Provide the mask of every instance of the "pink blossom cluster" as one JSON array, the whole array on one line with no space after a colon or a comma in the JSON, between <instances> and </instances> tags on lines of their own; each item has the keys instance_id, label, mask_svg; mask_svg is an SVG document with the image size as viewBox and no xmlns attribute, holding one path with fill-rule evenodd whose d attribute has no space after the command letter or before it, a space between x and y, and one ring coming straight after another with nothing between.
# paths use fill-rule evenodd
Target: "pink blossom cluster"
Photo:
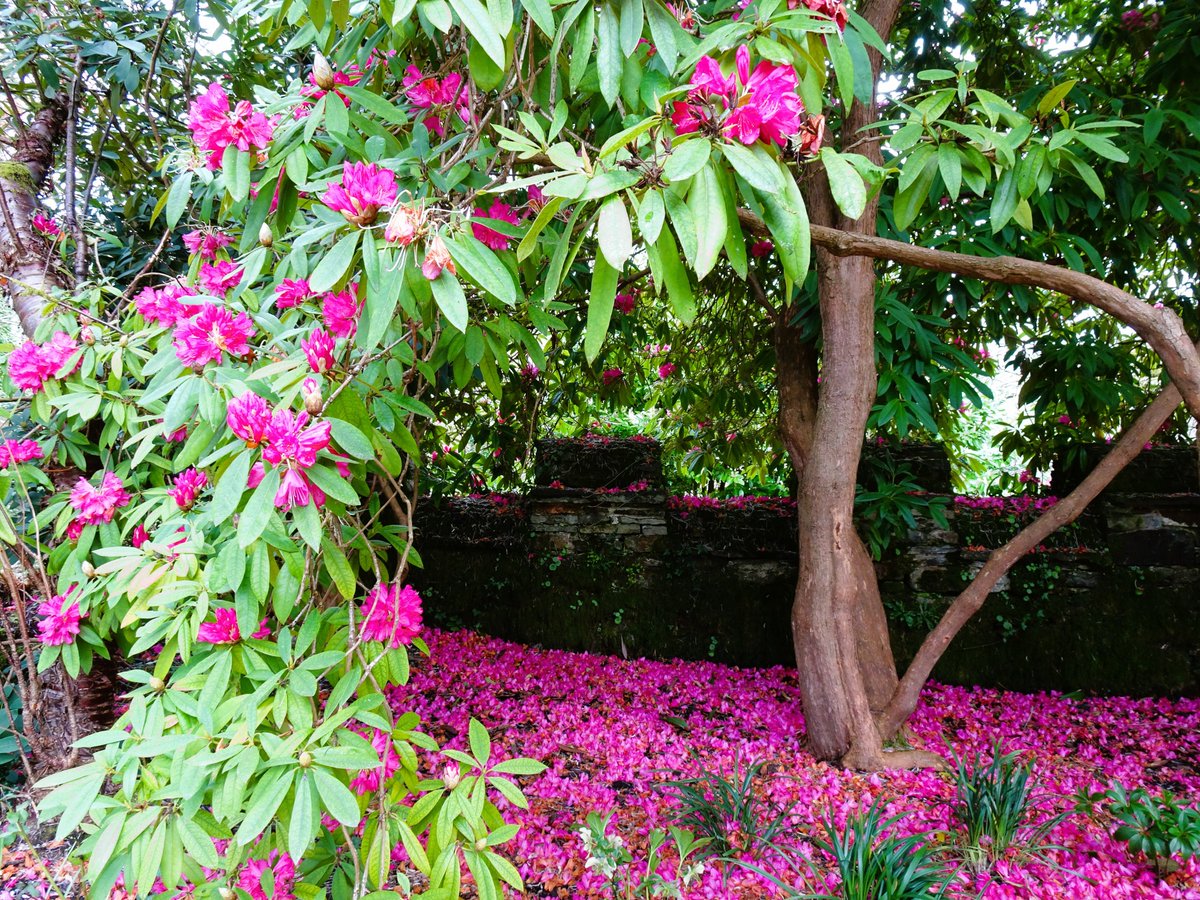
<instances>
[{"instance_id":1,"label":"pink blossom cluster","mask_svg":"<svg viewBox=\"0 0 1200 900\"><path fill-rule=\"evenodd\" d=\"M132 501L121 478L111 471L103 471L99 486L92 485L87 478L80 477L70 495L70 504L78 514L75 521L78 525L99 525L111 522L116 509L127 506Z\"/></svg>"},{"instance_id":2,"label":"pink blossom cluster","mask_svg":"<svg viewBox=\"0 0 1200 900\"><path fill-rule=\"evenodd\" d=\"M350 728L365 737L370 741L381 762L379 767L359 771L349 782L350 789L361 795L374 793L395 774L399 767L400 761L390 734L378 728L367 728L356 724Z\"/></svg>"},{"instance_id":3,"label":"pink blossom cluster","mask_svg":"<svg viewBox=\"0 0 1200 900\"><path fill-rule=\"evenodd\" d=\"M76 340L65 332L57 331L47 343L39 344L27 340L12 351L8 360L8 374L14 385L20 390L40 391L48 380L66 377L78 370L83 358L78 358L70 371L63 371L67 363L80 349Z\"/></svg>"},{"instance_id":4,"label":"pink blossom cluster","mask_svg":"<svg viewBox=\"0 0 1200 900\"><path fill-rule=\"evenodd\" d=\"M394 649L409 643L420 633L422 622L422 600L412 585L381 583L368 592L360 611L362 618L361 632L363 639L382 643Z\"/></svg>"},{"instance_id":5,"label":"pink blossom cluster","mask_svg":"<svg viewBox=\"0 0 1200 900\"><path fill-rule=\"evenodd\" d=\"M425 113L421 121L429 131L440 138L444 136L451 114L455 114L464 123L471 122L469 90L461 73L450 73L440 79L432 75L425 75L415 66L409 65L403 82L409 102Z\"/></svg>"},{"instance_id":6,"label":"pink blossom cluster","mask_svg":"<svg viewBox=\"0 0 1200 900\"><path fill-rule=\"evenodd\" d=\"M240 284L244 271L241 267L229 260L218 260L214 262L202 264L199 270L198 279L203 292L216 297L225 298L229 292Z\"/></svg>"},{"instance_id":7,"label":"pink blossom cluster","mask_svg":"<svg viewBox=\"0 0 1200 900\"><path fill-rule=\"evenodd\" d=\"M48 238L55 240L62 236L63 232L55 220L39 212L32 217L31 224L34 229Z\"/></svg>"},{"instance_id":8,"label":"pink blossom cluster","mask_svg":"<svg viewBox=\"0 0 1200 900\"><path fill-rule=\"evenodd\" d=\"M256 332L253 322L245 312L236 313L225 307L205 302L193 316L176 322L172 342L177 357L185 366L199 370L208 364L221 362L225 355L236 358L246 357L251 351L249 342Z\"/></svg>"},{"instance_id":9,"label":"pink blossom cluster","mask_svg":"<svg viewBox=\"0 0 1200 900\"><path fill-rule=\"evenodd\" d=\"M188 123L197 147L208 155L207 164L210 169L220 169L225 148L234 145L239 151L266 150L272 138L274 123L263 114L253 109L250 101L239 101L231 107L230 99L222 85L214 81L190 106Z\"/></svg>"},{"instance_id":10,"label":"pink blossom cluster","mask_svg":"<svg viewBox=\"0 0 1200 900\"><path fill-rule=\"evenodd\" d=\"M751 72L749 48L744 44L737 49L735 75L724 75L717 60L709 55L701 58L692 77L687 101L674 101L672 120L679 135L703 130L720 132L730 139L749 145L761 140L767 143L785 144L788 138L800 130L803 107L797 93L797 78L794 68L762 60Z\"/></svg>"},{"instance_id":11,"label":"pink blossom cluster","mask_svg":"<svg viewBox=\"0 0 1200 900\"><path fill-rule=\"evenodd\" d=\"M761 495L746 495L724 498L718 498L688 494L669 497L667 501L668 509L681 518L686 518L689 513L704 510L719 511L768 510L785 517L793 515L797 506L792 498Z\"/></svg>"},{"instance_id":12,"label":"pink blossom cluster","mask_svg":"<svg viewBox=\"0 0 1200 900\"><path fill-rule=\"evenodd\" d=\"M168 489L168 494L173 498L180 509L187 510L193 506L202 490L208 485L208 479L205 473L192 467L177 475L174 479L172 488Z\"/></svg>"},{"instance_id":13,"label":"pink blossom cluster","mask_svg":"<svg viewBox=\"0 0 1200 900\"><path fill-rule=\"evenodd\" d=\"M576 833L589 811L614 812L620 833L632 849L644 851L648 831L672 824L673 806L656 787L667 778L694 777L703 769L731 776L735 766L761 760L778 773L763 780L760 797L789 809L790 834L803 842L830 815L840 824L878 799L885 816L899 815L901 831L953 833L951 777L931 770L860 774L815 761L805 750L799 688L792 668L739 669L706 662L654 661L534 649L467 632L447 633L425 632L433 655L415 662L411 683L387 691L396 712L414 710L452 735L447 746L465 750L468 719L474 715L492 731L495 757L528 756L542 760L549 770L522 783L531 808L522 811L499 800L505 818L522 825L508 852L533 893L592 900L607 897L601 877L589 867ZM1037 822L1070 808L1075 791L1104 789L1112 779L1155 792L1169 781L1177 794L1200 794L1200 700L1071 699L1055 693L1019 694L994 690L929 685L910 724L914 743L929 749L991 759L994 741L1034 762ZM1191 860L1167 880L1111 836L1111 825L1074 814L1050 830L1047 862L1010 855L999 861L999 879L968 893L984 900L1142 900L1200 898L1200 860ZM712 866L685 895L691 900L785 896L758 874L737 866ZM832 873L829 858L817 853L812 859L822 879ZM761 864L792 883L799 876L773 868L775 857L766 855ZM422 769L436 772L440 758L422 760ZM804 880L797 886L809 892L826 888Z\"/></svg>"},{"instance_id":14,"label":"pink blossom cluster","mask_svg":"<svg viewBox=\"0 0 1200 900\"><path fill-rule=\"evenodd\" d=\"M238 643L241 639L241 635L237 620L236 610L229 608L218 608L214 610L214 621L202 623L199 627L197 634L197 641L217 645ZM270 633L265 618L260 623L258 628L250 637L254 639L267 639Z\"/></svg>"},{"instance_id":15,"label":"pink blossom cluster","mask_svg":"<svg viewBox=\"0 0 1200 900\"><path fill-rule=\"evenodd\" d=\"M1015 496L994 496L976 497L956 496L954 500L955 506L964 509L993 512L998 514L1009 513L1020 515L1031 511L1040 512L1053 506L1059 501L1056 496L1036 497L1029 495L1017 495Z\"/></svg>"},{"instance_id":16,"label":"pink blossom cluster","mask_svg":"<svg viewBox=\"0 0 1200 900\"><path fill-rule=\"evenodd\" d=\"M146 321L166 327L172 327L196 314L201 308L201 304L186 303L183 298L196 296L198 291L193 287L173 282L158 288L146 287L135 298L135 307Z\"/></svg>"},{"instance_id":17,"label":"pink blossom cluster","mask_svg":"<svg viewBox=\"0 0 1200 900\"><path fill-rule=\"evenodd\" d=\"M246 892L253 900L291 900L295 897L294 891L295 866L288 854L273 850L264 858L246 860L239 870L235 886ZM271 876L271 893L267 893L267 885L264 881L264 876L269 869Z\"/></svg>"},{"instance_id":18,"label":"pink blossom cluster","mask_svg":"<svg viewBox=\"0 0 1200 900\"><path fill-rule=\"evenodd\" d=\"M618 293L614 300L614 308L624 315L628 315L632 314L636 306L636 296L631 293Z\"/></svg>"},{"instance_id":19,"label":"pink blossom cluster","mask_svg":"<svg viewBox=\"0 0 1200 900\"><path fill-rule=\"evenodd\" d=\"M275 506L285 510L314 503L319 506L325 502L325 494L304 472L316 464L318 452L329 448L331 428L328 420L309 425L310 416L305 412L295 413L285 408L272 409L267 400L252 392L248 392L228 401L226 421L228 428L249 447L261 449L263 462L252 465L248 488L256 488L265 476L264 462L282 471L280 484L274 499ZM340 461L338 465L344 477L349 477L349 470Z\"/></svg>"},{"instance_id":20,"label":"pink blossom cluster","mask_svg":"<svg viewBox=\"0 0 1200 900\"><path fill-rule=\"evenodd\" d=\"M65 594L53 596L50 600L41 602L38 607L38 613L41 617L37 625L39 640L46 646L60 646L72 643L81 630L81 620L83 616L78 602L68 602L69 596L76 586L72 585Z\"/></svg>"},{"instance_id":21,"label":"pink blossom cluster","mask_svg":"<svg viewBox=\"0 0 1200 900\"><path fill-rule=\"evenodd\" d=\"M12 466L44 458L43 450L35 440L25 440L9 439L0 443L0 469L6 469Z\"/></svg>"},{"instance_id":22,"label":"pink blossom cluster","mask_svg":"<svg viewBox=\"0 0 1200 900\"><path fill-rule=\"evenodd\" d=\"M185 233L182 238L183 244L190 254L208 260L215 260L218 251L227 247L233 242L233 237L228 233L209 228L204 228Z\"/></svg>"},{"instance_id":23,"label":"pink blossom cluster","mask_svg":"<svg viewBox=\"0 0 1200 900\"><path fill-rule=\"evenodd\" d=\"M366 226L374 223L381 210L389 207L397 200L398 190L395 173L391 170L372 163L358 162L349 162L344 164L340 181L330 183L320 199L331 209L342 214L352 224Z\"/></svg>"}]
</instances>

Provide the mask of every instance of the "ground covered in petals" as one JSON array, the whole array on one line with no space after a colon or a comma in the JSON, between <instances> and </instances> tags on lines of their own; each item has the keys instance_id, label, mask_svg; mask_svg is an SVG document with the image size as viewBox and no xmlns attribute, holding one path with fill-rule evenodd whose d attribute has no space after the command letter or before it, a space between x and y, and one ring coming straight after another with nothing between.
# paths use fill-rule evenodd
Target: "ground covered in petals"
<instances>
[{"instance_id":1,"label":"ground covered in petals","mask_svg":"<svg viewBox=\"0 0 1200 900\"><path fill-rule=\"evenodd\" d=\"M466 632L428 634L433 657L415 662L413 680L395 700L400 708L416 708L433 733L452 747L465 745L468 718L477 716L493 734L499 755L537 757L549 767L545 774L521 780L532 807L510 813L523 826L510 851L534 896L601 897L603 880L586 862L578 831L589 812L615 813L620 833L635 849L650 829L670 824L675 808L657 787L666 779L693 776L703 769L731 775L736 765L758 760L767 764L756 786L762 796L791 807L791 838L798 847L832 814L839 822L878 799L888 813L904 816L897 827L908 832L933 831L938 841L952 842L952 778L932 771L859 775L817 762L806 752L796 679L787 669L740 669L703 662L657 662L534 649ZM1028 695L931 685L911 723L914 743L934 750L950 745L958 755L990 754L995 741L1034 760L1041 818L1072 807L1076 791L1105 789L1114 778L1130 788L1165 789L1193 801L1200 793L1200 700L1076 699L1053 694ZM1164 878L1110 837L1113 823L1074 813L1053 829L1046 863L1015 857L999 862L990 883L976 882L990 900L1005 898L1200 898L1200 867L1194 859ZM740 867L710 867L685 896L700 898L738 898L782 894L763 878ZM766 855L753 862L806 890L831 888L804 880ZM827 861L813 852L814 865L827 869Z\"/></svg>"}]
</instances>

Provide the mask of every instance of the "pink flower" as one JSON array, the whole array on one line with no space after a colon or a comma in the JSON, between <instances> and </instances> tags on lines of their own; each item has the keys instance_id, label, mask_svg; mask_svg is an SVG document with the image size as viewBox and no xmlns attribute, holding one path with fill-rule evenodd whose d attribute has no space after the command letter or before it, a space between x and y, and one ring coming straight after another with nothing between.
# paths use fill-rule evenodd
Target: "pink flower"
<instances>
[{"instance_id":1,"label":"pink flower","mask_svg":"<svg viewBox=\"0 0 1200 900\"><path fill-rule=\"evenodd\" d=\"M708 56L703 56L698 62L690 82L689 96L705 99L711 97L726 98L731 101L736 91L736 85L733 75L725 76L722 72L719 64L715 58Z\"/></svg>"},{"instance_id":2,"label":"pink flower","mask_svg":"<svg viewBox=\"0 0 1200 900\"><path fill-rule=\"evenodd\" d=\"M768 240L755 242L751 247L750 252L753 257L759 258L771 255L774 251L774 243Z\"/></svg>"},{"instance_id":3,"label":"pink flower","mask_svg":"<svg viewBox=\"0 0 1200 900\"><path fill-rule=\"evenodd\" d=\"M803 0L803 4L812 11L832 19L840 30L844 32L848 19L846 8L842 0ZM801 0L788 0L788 9L796 9Z\"/></svg>"},{"instance_id":4,"label":"pink flower","mask_svg":"<svg viewBox=\"0 0 1200 900\"><path fill-rule=\"evenodd\" d=\"M190 255L198 255L204 259L215 260L217 251L230 245L233 241L233 237L223 232L208 229L196 230L184 234L182 240Z\"/></svg>"},{"instance_id":5,"label":"pink flower","mask_svg":"<svg viewBox=\"0 0 1200 900\"><path fill-rule=\"evenodd\" d=\"M314 294L308 279L284 279L275 289L276 299L275 303L278 308L291 308L299 305Z\"/></svg>"},{"instance_id":6,"label":"pink flower","mask_svg":"<svg viewBox=\"0 0 1200 900\"><path fill-rule=\"evenodd\" d=\"M349 785L352 790L361 795L372 793L379 790L382 784L392 777L399 767L399 757L395 750L391 735L375 727L370 738L372 746L379 756L381 766L361 771L350 780Z\"/></svg>"},{"instance_id":7,"label":"pink flower","mask_svg":"<svg viewBox=\"0 0 1200 900\"><path fill-rule=\"evenodd\" d=\"M621 369L616 367L605 370L601 375L603 384L608 386L623 379L623 373Z\"/></svg>"},{"instance_id":8,"label":"pink flower","mask_svg":"<svg viewBox=\"0 0 1200 900\"><path fill-rule=\"evenodd\" d=\"M1066 426L1071 427L1075 424L1069 415L1064 414L1059 416L1057 420L1058 423Z\"/></svg>"},{"instance_id":9,"label":"pink flower","mask_svg":"<svg viewBox=\"0 0 1200 900\"><path fill-rule=\"evenodd\" d=\"M423 75L416 66L410 65L407 69L403 81L409 101L416 107L428 111L422 122L430 132L442 137L445 133L445 123L442 116L454 111L463 123L470 122L469 95L461 74L452 72L439 81L436 77Z\"/></svg>"},{"instance_id":10,"label":"pink flower","mask_svg":"<svg viewBox=\"0 0 1200 900\"><path fill-rule=\"evenodd\" d=\"M296 414L286 409L278 409L273 412L266 434L266 445L263 451L264 460L274 466L286 465L307 468L316 463L316 453L329 447L331 426L327 420L308 426L309 416L304 412Z\"/></svg>"},{"instance_id":11,"label":"pink flower","mask_svg":"<svg viewBox=\"0 0 1200 900\"><path fill-rule=\"evenodd\" d=\"M39 444L33 440L21 440L9 439L0 444L0 469L42 458L44 454Z\"/></svg>"},{"instance_id":12,"label":"pink flower","mask_svg":"<svg viewBox=\"0 0 1200 900\"><path fill-rule=\"evenodd\" d=\"M665 380L671 377L677 369L676 365L670 362L665 362L658 367L659 378Z\"/></svg>"},{"instance_id":13,"label":"pink flower","mask_svg":"<svg viewBox=\"0 0 1200 900\"><path fill-rule=\"evenodd\" d=\"M112 472L106 471L102 474L100 487L95 487L85 478L79 479L70 496L71 505L79 514L76 520L84 525L95 525L111 522L116 509L127 506L131 498L124 488L122 479Z\"/></svg>"},{"instance_id":14,"label":"pink flower","mask_svg":"<svg viewBox=\"0 0 1200 900\"><path fill-rule=\"evenodd\" d=\"M534 212L539 212L545 205L547 201L543 191L536 185L532 185L527 189L528 205Z\"/></svg>"},{"instance_id":15,"label":"pink flower","mask_svg":"<svg viewBox=\"0 0 1200 900\"><path fill-rule=\"evenodd\" d=\"M236 886L246 892L254 900L269 900L263 884L263 878L268 869L271 870L274 888L270 900L295 900L294 888L295 866L290 857L273 849L265 859L248 859L239 870Z\"/></svg>"},{"instance_id":16,"label":"pink flower","mask_svg":"<svg viewBox=\"0 0 1200 900\"><path fill-rule=\"evenodd\" d=\"M425 257L422 267L422 273L430 281L436 280L441 274L444 269L452 275L456 275L456 268L448 249L440 234L434 234L427 244Z\"/></svg>"},{"instance_id":17,"label":"pink flower","mask_svg":"<svg viewBox=\"0 0 1200 900\"><path fill-rule=\"evenodd\" d=\"M334 356L335 338L323 329L319 327L314 329L308 339L302 339L300 343L312 371L318 374L323 374L332 369L336 361Z\"/></svg>"},{"instance_id":18,"label":"pink flower","mask_svg":"<svg viewBox=\"0 0 1200 900\"><path fill-rule=\"evenodd\" d=\"M270 427L272 412L267 401L255 393L249 392L230 400L227 406L227 425L234 434L245 442L248 447L258 447L266 443L268 431Z\"/></svg>"},{"instance_id":19,"label":"pink flower","mask_svg":"<svg viewBox=\"0 0 1200 900\"><path fill-rule=\"evenodd\" d=\"M197 642L213 644L230 644L240 642L241 636L237 621L236 610L228 608L218 608L214 610L215 621L200 624L197 634ZM250 636L254 639L265 639L269 634L265 619L260 622L260 628Z\"/></svg>"},{"instance_id":20,"label":"pink flower","mask_svg":"<svg viewBox=\"0 0 1200 900\"><path fill-rule=\"evenodd\" d=\"M61 229L54 220L41 213L36 213L33 217L31 223L34 229L46 236L55 240L62 235Z\"/></svg>"},{"instance_id":21,"label":"pink flower","mask_svg":"<svg viewBox=\"0 0 1200 900\"><path fill-rule=\"evenodd\" d=\"M274 500L276 507L285 511L297 507L307 506L311 503L319 507L325 503L325 494L303 471L293 468L287 468L283 473Z\"/></svg>"},{"instance_id":22,"label":"pink flower","mask_svg":"<svg viewBox=\"0 0 1200 900\"><path fill-rule=\"evenodd\" d=\"M37 611L42 618L38 623L39 638L45 646L60 646L72 643L81 630L81 620L82 616L78 602L67 604L67 598L76 586L72 585L64 595L56 595L40 604Z\"/></svg>"},{"instance_id":23,"label":"pink flower","mask_svg":"<svg viewBox=\"0 0 1200 900\"><path fill-rule=\"evenodd\" d=\"M394 649L410 642L420 632L422 621L422 601L417 592L409 585L379 584L368 593L361 611L363 617L362 630L362 639L384 643Z\"/></svg>"},{"instance_id":24,"label":"pink flower","mask_svg":"<svg viewBox=\"0 0 1200 900\"><path fill-rule=\"evenodd\" d=\"M336 294L328 291L323 297L322 306L322 315L325 326L334 336L348 338L355 334L361 309L356 297L358 287L357 283L353 283L345 290Z\"/></svg>"},{"instance_id":25,"label":"pink flower","mask_svg":"<svg viewBox=\"0 0 1200 900\"><path fill-rule=\"evenodd\" d=\"M402 204L395 208L385 229L384 236L386 241L398 243L402 246L407 247L424 234L425 225L427 216L423 205L419 204L410 205Z\"/></svg>"},{"instance_id":26,"label":"pink flower","mask_svg":"<svg viewBox=\"0 0 1200 900\"><path fill-rule=\"evenodd\" d=\"M196 317L178 324L173 334L173 344L177 357L188 367L200 369L210 362L220 362L223 353L242 358L250 352L249 340L255 333L254 325L245 313L233 313L226 308L204 303Z\"/></svg>"},{"instance_id":27,"label":"pink flower","mask_svg":"<svg viewBox=\"0 0 1200 900\"><path fill-rule=\"evenodd\" d=\"M229 97L219 83L214 82L194 100L189 109L189 125L195 142L200 149L209 154L207 164L209 168L215 170L220 168L224 151L230 144L242 151L248 151L253 147L266 150L272 138L273 125L265 115L254 110L248 101L239 101L231 111Z\"/></svg>"},{"instance_id":28,"label":"pink flower","mask_svg":"<svg viewBox=\"0 0 1200 900\"><path fill-rule=\"evenodd\" d=\"M32 341L25 341L10 353L8 363L8 374L14 385L21 390L40 391L48 375L47 367L39 346Z\"/></svg>"},{"instance_id":29,"label":"pink flower","mask_svg":"<svg viewBox=\"0 0 1200 900\"><path fill-rule=\"evenodd\" d=\"M614 308L623 314L627 315L632 313L636 305L636 298L633 294L627 293L616 294L614 301Z\"/></svg>"},{"instance_id":30,"label":"pink flower","mask_svg":"<svg viewBox=\"0 0 1200 900\"><path fill-rule=\"evenodd\" d=\"M139 524L132 531L130 537L130 541L133 548L140 549L149 539L149 534L143 525Z\"/></svg>"},{"instance_id":31,"label":"pink flower","mask_svg":"<svg viewBox=\"0 0 1200 900\"><path fill-rule=\"evenodd\" d=\"M479 208L474 209L473 219L488 219L506 222L513 224L519 224L520 220L512 208L497 198L487 209ZM474 236L491 249L499 251L507 249L512 239L506 235L477 222L472 222L472 229Z\"/></svg>"},{"instance_id":32,"label":"pink flower","mask_svg":"<svg viewBox=\"0 0 1200 900\"><path fill-rule=\"evenodd\" d=\"M359 226L372 224L377 217L380 209L391 205L397 198L397 186L394 172L371 163L345 163L340 183L331 183L321 198L326 205L343 215L349 221Z\"/></svg>"},{"instance_id":33,"label":"pink flower","mask_svg":"<svg viewBox=\"0 0 1200 900\"><path fill-rule=\"evenodd\" d=\"M169 284L159 289L148 287L143 289L135 299L136 309L146 320L167 327L171 327L197 313L201 309L201 304L185 304L180 299L184 297L195 296L197 292L193 287L176 284Z\"/></svg>"},{"instance_id":34,"label":"pink flower","mask_svg":"<svg viewBox=\"0 0 1200 900\"><path fill-rule=\"evenodd\" d=\"M243 269L229 260L221 260L214 263L205 263L200 267L199 276L200 285L205 293L224 298L228 292L239 284L243 275Z\"/></svg>"},{"instance_id":35,"label":"pink flower","mask_svg":"<svg viewBox=\"0 0 1200 900\"><path fill-rule=\"evenodd\" d=\"M174 487L167 491L181 509L185 510L190 509L195 502L203 488L207 486L208 480L205 473L192 467L177 475L174 480Z\"/></svg>"},{"instance_id":36,"label":"pink flower","mask_svg":"<svg viewBox=\"0 0 1200 900\"><path fill-rule=\"evenodd\" d=\"M167 442L183 442L187 439L188 433L186 425L181 427L164 436L164 440Z\"/></svg>"},{"instance_id":37,"label":"pink flower","mask_svg":"<svg viewBox=\"0 0 1200 900\"><path fill-rule=\"evenodd\" d=\"M799 131L802 106L797 91L798 84L795 71L791 66L777 65L765 60L761 61L751 73L749 66L749 49L745 44L737 48L736 65L738 80L742 84L743 93L725 125L725 133L746 144L751 144L760 139L782 145L786 143L787 137Z\"/></svg>"}]
</instances>

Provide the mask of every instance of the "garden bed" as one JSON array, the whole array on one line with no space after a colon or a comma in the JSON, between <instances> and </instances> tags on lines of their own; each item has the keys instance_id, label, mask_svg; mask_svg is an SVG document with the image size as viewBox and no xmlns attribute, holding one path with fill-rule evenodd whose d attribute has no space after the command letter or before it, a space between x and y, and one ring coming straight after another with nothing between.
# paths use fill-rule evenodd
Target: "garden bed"
<instances>
[{"instance_id":1,"label":"garden bed","mask_svg":"<svg viewBox=\"0 0 1200 900\"><path fill-rule=\"evenodd\" d=\"M590 812L615 813L617 828L635 854L650 829L671 823L672 806L654 786L705 769L730 776L736 764L766 763L756 791L793 808L788 829L799 846L831 814L840 822L879 799L887 813L904 815L900 828L907 832L932 831L936 841L952 841L952 778L934 771L857 774L816 762L805 752L797 684L788 669L740 669L703 662L658 662L533 649L467 632L429 634L433 658L417 662L402 708L412 704L450 746L464 745L469 716L479 717L493 734L499 755L541 758L550 770L523 782L531 810L510 812L523 826L510 850L534 897L601 898L603 879L587 862L578 832ZM1034 760L1043 819L1072 806L1076 791L1104 789L1112 781L1193 798L1200 792L1200 701L1086 699L931 686L911 723L916 743L939 750L947 740L958 755L990 754L994 742ZM1194 860L1164 879L1110 836L1112 825L1074 813L1050 832L1049 864L1003 859L983 898L1200 898L1200 866ZM686 898L745 898L782 893L748 870L709 866ZM773 868L766 857L754 864Z\"/></svg>"}]
</instances>

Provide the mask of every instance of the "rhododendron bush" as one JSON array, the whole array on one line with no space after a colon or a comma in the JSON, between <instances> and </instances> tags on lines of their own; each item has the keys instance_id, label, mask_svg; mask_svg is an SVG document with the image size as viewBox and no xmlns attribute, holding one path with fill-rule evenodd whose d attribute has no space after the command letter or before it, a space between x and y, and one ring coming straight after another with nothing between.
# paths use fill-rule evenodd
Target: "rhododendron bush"
<instances>
[{"instance_id":1,"label":"rhododendron bush","mask_svg":"<svg viewBox=\"0 0 1200 900\"><path fill-rule=\"evenodd\" d=\"M6 390L28 407L32 425L0 453L5 582L13 598L4 641L32 723L47 720L50 702L38 674L71 679L123 659L122 717L76 744L92 758L41 781L61 837L81 827L87 878L100 896L110 887L228 895L360 897L375 890L495 897L521 881L510 857L519 776L539 773L540 763L497 756L482 725L469 723L466 743L442 753L404 701L411 651L421 652L422 601L407 579L418 564L422 461L479 424L479 408L520 391L576 349L598 388L618 395L635 379L603 356L613 324L651 307L686 327L714 297L741 298L775 323L783 431L801 484L796 509L805 535L795 629L800 670L809 738L815 756L878 769L901 757L882 750L914 708L931 653L901 682L878 628L883 612L851 520L855 464L875 387L873 270L864 257L912 253L910 244L860 242L888 175L900 171L892 214L907 229L940 180L949 196L991 194L991 230L1027 222L1060 173L1098 184L1086 156L1110 157L1118 123L1096 118L1074 128L1066 83L1042 89L1019 111L973 83L974 65L934 72L893 135L890 164L864 135L878 125L874 86L897 3L863 3L860 16L835 0L757 0L705 10L658 1L412 0L271 0L246 7L216 0L94 17L30 17L13 71L38 120L19 141L28 179L0 170L2 268L26 337L7 354ZM1094 302L1148 340L1194 413L1200 411L1200 370L1176 314L1043 271L918 257L914 264L1051 287ZM80 135L100 145L82 200L103 196L116 223L123 191L156 197L124 216L157 240L134 257L111 230L79 223ZM33 214L60 140L68 158L62 226ZM652 362L662 392L685 389L686 362L657 343ZM232 34L231 47L193 45L185 25ZM51 78L34 61L45 45L76 75ZM38 753L55 750L48 731L28 727ZM1080 504L1073 495L1046 513L1066 520ZM111 104L81 125L79 103ZM138 125L121 124L131 105L146 112ZM939 360L966 359L941 340Z\"/></svg>"}]
</instances>

